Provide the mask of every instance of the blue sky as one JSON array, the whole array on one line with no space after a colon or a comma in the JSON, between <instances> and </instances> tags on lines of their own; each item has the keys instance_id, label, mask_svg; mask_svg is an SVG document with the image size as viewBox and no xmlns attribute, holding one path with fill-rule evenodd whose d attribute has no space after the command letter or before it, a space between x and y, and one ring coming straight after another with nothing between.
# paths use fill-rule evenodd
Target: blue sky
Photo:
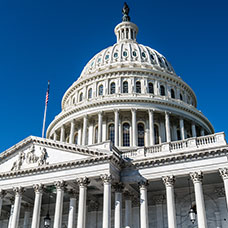
<instances>
[{"instance_id":1,"label":"blue sky","mask_svg":"<svg viewBox=\"0 0 228 228\"><path fill-rule=\"evenodd\" d=\"M50 96L47 117L47 126L59 112L62 96L69 86L77 79L85 64L99 51L115 43L116 39L113 31L115 26L121 21L121 11L124 1L114 0L116 1L90 0L85 1L67 0L63 1L53 0L0 0L0 76L1 80L0 87L1 104L0 119L0 152L12 146L29 135L41 136L45 94L48 80L51 80ZM228 31L227 27L228 17L227 9L228 4L225 0L209 1L203 0L199 1L167 0L159 1L143 0L137 1L129 0L131 20L139 26L138 42L151 47L163 54L172 64L177 74L192 87L196 94L198 101L198 107L212 123L216 132L223 131L228 132L227 105L228 91L227 87L228 79L227 59L228 47Z\"/></svg>"}]
</instances>

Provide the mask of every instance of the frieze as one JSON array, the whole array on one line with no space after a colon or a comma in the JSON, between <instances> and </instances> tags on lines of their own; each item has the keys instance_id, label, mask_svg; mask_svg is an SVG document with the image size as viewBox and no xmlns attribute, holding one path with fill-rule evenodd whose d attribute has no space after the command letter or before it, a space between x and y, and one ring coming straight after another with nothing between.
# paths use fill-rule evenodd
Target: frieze
<instances>
[{"instance_id":1,"label":"frieze","mask_svg":"<svg viewBox=\"0 0 228 228\"><path fill-rule=\"evenodd\" d=\"M42 166L47 164L47 160L48 154L46 148L43 147L42 149L40 146L40 151L38 152L35 151L35 147L33 144L28 150L22 151L19 152L17 160L13 163L13 165L11 169L11 171L16 171L21 169L24 163L25 164L29 165L31 164L35 164L38 166Z\"/></svg>"}]
</instances>

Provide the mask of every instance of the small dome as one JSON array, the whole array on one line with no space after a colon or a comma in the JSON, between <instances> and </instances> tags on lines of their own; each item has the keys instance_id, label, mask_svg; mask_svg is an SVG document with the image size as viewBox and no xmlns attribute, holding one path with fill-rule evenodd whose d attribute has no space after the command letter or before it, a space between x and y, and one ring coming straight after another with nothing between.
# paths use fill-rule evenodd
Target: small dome
<instances>
[{"instance_id":1,"label":"small dome","mask_svg":"<svg viewBox=\"0 0 228 228\"><path fill-rule=\"evenodd\" d=\"M166 59L165 57L155 50L147 46L145 46L136 42L136 36L138 31L138 27L134 23L130 22L122 22L116 26L115 31L117 38L117 43L101 51L92 58L87 64L84 68L79 78L83 78L91 74L113 68L125 67L125 65L129 67L135 67L144 68L161 71L164 71L175 75L175 71L171 65Z\"/></svg>"}]
</instances>

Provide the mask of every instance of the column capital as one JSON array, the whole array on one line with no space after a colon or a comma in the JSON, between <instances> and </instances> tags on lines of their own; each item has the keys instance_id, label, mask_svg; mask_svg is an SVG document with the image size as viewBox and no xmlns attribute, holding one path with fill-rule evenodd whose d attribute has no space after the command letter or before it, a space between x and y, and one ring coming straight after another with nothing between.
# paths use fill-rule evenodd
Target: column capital
<instances>
[{"instance_id":1,"label":"column capital","mask_svg":"<svg viewBox=\"0 0 228 228\"><path fill-rule=\"evenodd\" d=\"M220 168L219 170L220 174L223 179L223 180L228 179L228 168Z\"/></svg>"},{"instance_id":2,"label":"column capital","mask_svg":"<svg viewBox=\"0 0 228 228\"><path fill-rule=\"evenodd\" d=\"M85 114L83 117L83 119L88 119L88 114Z\"/></svg>"},{"instance_id":3,"label":"column capital","mask_svg":"<svg viewBox=\"0 0 228 228\"><path fill-rule=\"evenodd\" d=\"M131 108L131 112L136 112L138 110L135 108Z\"/></svg>"},{"instance_id":4,"label":"column capital","mask_svg":"<svg viewBox=\"0 0 228 228\"><path fill-rule=\"evenodd\" d=\"M75 125L75 120L73 119L69 122L73 125Z\"/></svg>"},{"instance_id":5,"label":"column capital","mask_svg":"<svg viewBox=\"0 0 228 228\"><path fill-rule=\"evenodd\" d=\"M44 187L44 185L42 184L37 184L33 185L33 186L35 194L36 193L43 193Z\"/></svg>"},{"instance_id":6,"label":"column capital","mask_svg":"<svg viewBox=\"0 0 228 228\"><path fill-rule=\"evenodd\" d=\"M121 110L118 109L114 109L114 112L117 113Z\"/></svg>"},{"instance_id":7,"label":"column capital","mask_svg":"<svg viewBox=\"0 0 228 228\"><path fill-rule=\"evenodd\" d=\"M24 192L25 191L23 187L14 187L13 190L15 194L15 196L21 196Z\"/></svg>"},{"instance_id":8,"label":"column capital","mask_svg":"<svg viewBox=\"0 0 228 228\"><path fill-rule=\"evenodd\" d=\"M78 178L77 181L78 185L81 187L88 187L86 186L90 183L89 178L85 177L80 177L82 178Z\"/></svg>"},{"instance_id":9,"label":"column capital","mask_svg":"<svg viewBox=\"0 0 228 228\"><path fill-rule=\"evenodd\" d=\"M124 184L121 182L117 183L114 183L113 188L114 186L115 192L122 193L124 188Z\"/></svg>"},{"instance_id":10,"label":"column capital","mask_svg":"<svg viewBox=\"0 0 228 228\"><path fill-rule=\"evenodd\" d=\"M4 198L5 194L6 196L6 191L2 189L0 189L0 197L1 199Z\"/></svg>"},{"instance_id":11,"label":"column capital","mask_svg":"<svg viewBox=\"0 0 228 228\"><path fill-rule=\"evenodd\" d=\"M148 109L149 114L150 113L154 113L155 109Z\"/></svg>"},{"instance_id":12,"label":"column capital","mask_svg":"<svg viewBox=\"0 0 228 228\"><path fill-rule=\"evenodd\" d=\"M57 181L55 182L55 186L57 190L65 190L66 186L66 182L61 180L62 181Z\"/></svg>"},{"instance_id":13,"label":"column capital","mask_svg":"<svg viewBox=\"0 0 228 228\"><path fill-rule=\"evenodd\" d=\"M104 184L111 184L112 180L113 179L111 174L103 174L101 175L100 176L100 177L102 180Z\"/></svg>"},{"instance_id":14,"label":"column capital","mask_svg":"<svg viewBox=\"0 0 228 228\"><path fill-rule=\"evenodd\" d=\"M149 184L148 180L140 180L138 183L140 189L143 188L147 188L147 187Z\"/></svg>"},{"instance_id":15,"label":"column capital","mask_svg":"<svg viewBox=\"0 0 228 228\"><path fill-rule=\"evenodd\" d=\"M197 183L202 182L203 178L203 174L202 171L198 171L200 172L191 172L190 174L191 180L192 178L193 183Z\"/></svg>"},{"instance_id":16,"label":"column capital","mask_svg":"<svg viewBox=\"0 0 228 228\"><path fill-rule=\"evenodd\" d=\"M163 183L164 183L166 187L170 187L174 185L175 181L175 176L173 175L169 175L171 176L164 176L162 177Z\"/></svg>"},{"instance_id":17,"label":"column capital","mask_svg":"<svg viewBox=\"0 0 228 228\"><path fill-rule=\"evenodd\" d=\"M98 115L102 115L103 113L103 111L99 111L98 114Z\"/></svg>"}]
</instances>

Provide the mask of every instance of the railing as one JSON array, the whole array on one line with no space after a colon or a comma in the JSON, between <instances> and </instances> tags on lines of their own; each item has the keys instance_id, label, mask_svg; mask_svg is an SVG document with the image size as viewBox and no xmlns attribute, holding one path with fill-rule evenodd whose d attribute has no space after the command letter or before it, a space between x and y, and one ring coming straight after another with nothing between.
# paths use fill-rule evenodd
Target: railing
<instances>
[{"instance_id":1,"label":"railing","mask_svg":"<svg viewBox=\"0 0 228 228\"><path fill-rule=\"evenodd\" d=\"M196 150L199 150L206 147L207 148L212 148L218 146L223 146L227 145L224 132L220 133L217 133L212 135L190 138L183 140L165 143L160 144L149 147L147 147L136 149L130 150L132 151L123 152L122 155L123 158L131 159L135 160L136 159L140 159L144 157L149 157L163 155L171 153L180 152L184 152Z\"/></svg>"}]
</instances>

